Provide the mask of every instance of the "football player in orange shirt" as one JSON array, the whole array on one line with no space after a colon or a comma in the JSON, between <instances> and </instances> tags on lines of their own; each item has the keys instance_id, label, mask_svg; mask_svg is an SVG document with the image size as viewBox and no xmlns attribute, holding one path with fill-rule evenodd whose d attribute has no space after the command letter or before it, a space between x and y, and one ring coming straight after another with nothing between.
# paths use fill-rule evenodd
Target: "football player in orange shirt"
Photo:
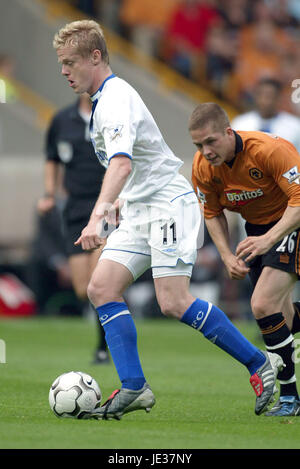
<instances>
[{"instance_id":1,"label":"football player in orange shirt","mask_svg":"<svg viewBox=\"0 0 300 469\"><path fill-rule=\"evenodd\" d=\"M203 103L198 105L191 115L189 126L190 135L198 150L194 157L192 176L193 187L200 200L208 231L218 250L231 279L241 279L249 274L253 287L251 307L263 337L267 350L278 353L283 359L286 366L278 375L280 386L280 399L266 415L273 416L285 416L300 415L300 403L296 385L295 364L293 360L294 342L293 334L300 331L300 321L299 317L300 303L292 303L292 292L296 282L300 277L300 190L299 175L300 163L299 154L292 144L285 140L276 136L256 131L234 131L223 108L214 103ZM246 221L245 226L247 237L238 244L235 254L231 251L227 221L224 209L240 213Z\"/></svg>"}]
</instances>

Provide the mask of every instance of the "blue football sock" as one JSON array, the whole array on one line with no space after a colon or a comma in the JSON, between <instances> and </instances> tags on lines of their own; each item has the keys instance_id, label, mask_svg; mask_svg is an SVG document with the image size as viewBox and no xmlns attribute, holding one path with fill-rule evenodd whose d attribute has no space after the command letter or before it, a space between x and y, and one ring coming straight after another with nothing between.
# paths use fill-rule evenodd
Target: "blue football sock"
<instances>
[{"instance_id":1,"label":"blue football sock","mask_svg":"<svg viewBox=\"0 0 300 469\"><path fill-rule=\"evenodd\" d=\"M182 322L202 332L205 337L247 367L252 376L265 361L265 357L263 353L247 340L220 309L212 304L202 300L196 299L187 310L181 319Z\"/></svg>"},{"instance_id":2,"label":"blue football sock","mask_svg":"<svg viewBox=\"0 0 300 469\"><path fill-rule=\"evenodd\" d=\"M98 312L100 321L104 329L106 341L121 382L123 388L137 390L141 388L146 381L141 366L137 348L137 334L134 322L128 309L126 303L116 302L110 302L96 308Z\"/></svg>"}]
</instances>

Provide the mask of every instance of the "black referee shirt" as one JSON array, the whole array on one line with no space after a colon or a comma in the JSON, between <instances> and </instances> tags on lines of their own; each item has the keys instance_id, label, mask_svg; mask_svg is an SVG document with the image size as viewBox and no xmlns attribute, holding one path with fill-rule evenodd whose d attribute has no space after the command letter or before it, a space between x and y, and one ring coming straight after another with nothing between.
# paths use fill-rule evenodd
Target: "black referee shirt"
<instances>
[{"instance_id":1,"label":"black referee shirt","mask_svg":"<svg viewBox=\"0 0 300 469\"><path fill-rule=\"evenodd\" d=\"M79 101L59 111L54 117L51 123L46 136L46 147L45 151L47 160L51 160L63 164L65 168L64 181L64 186L66 190L71 198L96 198L99 194L105 170L98 160L95 154L94 149L89 137L89 126L80 115L78 109Z\"/></svg>"}]
</instances>

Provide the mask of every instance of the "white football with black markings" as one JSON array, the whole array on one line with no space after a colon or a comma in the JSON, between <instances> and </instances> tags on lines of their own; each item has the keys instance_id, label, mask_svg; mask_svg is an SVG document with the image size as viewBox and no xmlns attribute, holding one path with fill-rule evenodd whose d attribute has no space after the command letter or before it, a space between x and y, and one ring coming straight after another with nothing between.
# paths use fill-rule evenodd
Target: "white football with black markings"
<instances>
[{"instance_id":1,"label":"white football with black markings","mask_svg":"<svg viewBox=\"0 0 300 469\"><path fill-rule=\"evenodd\" d=\"M95 379L89 375L85 373L77 371L72 371L63 374L56 378L51 387L49 393L49 404L56 416L63 417L80 419L82 418L96 408L100 406L102 396L100 388Z\"/></svg>"}]
</instances>

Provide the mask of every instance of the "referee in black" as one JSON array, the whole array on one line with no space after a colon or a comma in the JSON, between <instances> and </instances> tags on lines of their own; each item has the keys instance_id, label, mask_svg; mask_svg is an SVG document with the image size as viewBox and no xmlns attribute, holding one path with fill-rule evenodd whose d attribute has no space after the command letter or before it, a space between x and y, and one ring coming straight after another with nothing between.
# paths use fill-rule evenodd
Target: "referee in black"
<instances>
[{"instance_id":1,"label":"referee in black","mask_svg":"<svg viewBox=\"0 0 300 469\"><path fill-rule=\"evenodd\" d=\"M44 195L38 202L38 211L41 216L55 208L57 194L61 191L66 200L63 216L63 228L73 287L76 294L80 300L87 302L87 286L92 273L98 261L100 254L99 250L88 252L82 250L80 246L74 246L74 242L78 239L83 229L87 224L91 213L99 194L105 170L99 163L90 140L89 127L91 112L91 100L87 94L82 94L75 103L60 110L53 118L47 131L45 152L46 158L44 178L44 185L45 191ZM97 315L97 322L99 329L99 342L95 354L94 363L103 363L108 362L109 358L103 329Z\"/></svg>"}]
</instances>

